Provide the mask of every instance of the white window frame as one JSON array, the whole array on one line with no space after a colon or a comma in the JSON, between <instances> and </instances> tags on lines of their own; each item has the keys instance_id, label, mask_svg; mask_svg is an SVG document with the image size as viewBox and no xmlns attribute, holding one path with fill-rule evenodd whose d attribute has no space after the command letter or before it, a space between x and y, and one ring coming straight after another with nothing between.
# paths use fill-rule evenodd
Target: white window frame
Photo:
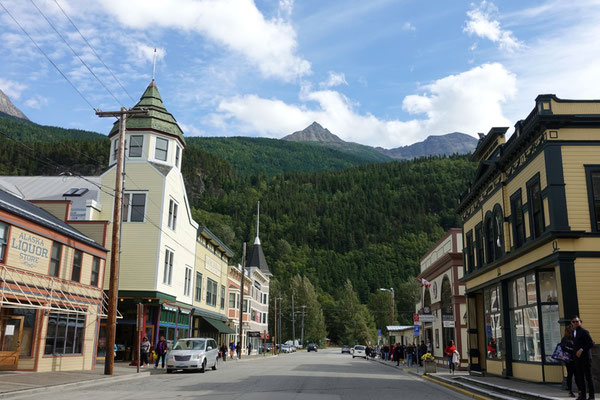
<instances>
[{"instance_id":1,"label":"white window frame","mask_svg":"<svg viewBox=\"0 0 600 400\"><path fill-rule=\"evenodd\" d=\"M174 253L175 252L167 248L165 251L164 268L163 280L163 284L170 285L171 285L172 281L173 267Z\"/></svg>"},{"instance_id":2,"label":"white window frame","mask_svg":"<svg viewBox=\"0 0 600 400\"><path fill-rule=\"evenodd\" d=\"M0 239L0 261L4 261L6 254L7 240L10 227L10 225L6 223L2 222L0 222L0 226L2 227Z\"/></svg>"},{"instance_id":3,"label":"white window frame","mask_svg":"<svg viewBox=\"0 0 600 400\"><path fill-rule=\"evenodd\" d=\"M191 293L192 271L191 267L186 265L185 269L184 284L184 296L190 297Z\"/></svg>"},{"instance_id":4,"label":"white window frame","mask_svg":"<svg viewBox=\"0 0 600 400\"><path fill-rule=\"evenodd\" d=\"M117 139L113 140L112 143L113 147L112 156L113 162L116 162L118 157L118 150L119 140L117 135Z\"/></svg>"},{"instance_id":5,"label":"white window frame","mask_svg":"<svg viewBox=\"0 0 600 400\"><path fill-rule=\"evenodd\" d=\"M209 305L216 308L217 304L218 286L217 282L209 278L207 278L206 293L206 301L207 305Z\"/></svg>"},{"instance_id":6,"label":"white window frame","mask_svg":"<svg viewBox=\"0 0 600 400\"><path fill-rule=\"evenodd\" d=\"M196 272L196 276L195 295L195 301L197 302L201 302L202 300L202 283L203 277L202 273L198 272Z\"/></svg>"},{"instance_id":7,"label":"white window frame","mask_svg":"<svg viewBox=\"0 0 600 400\"><path fill-rule=\"evenodd\" d=\"M169 159L168 158L169 140L164 138L156 137L154 158L157 160L165 162ZM166 147L165 149L161 148L159 148L159 143L166 143ZM164 159L158 156L160 150L161 153L164 151Z\"/></svg>"},{"instance_id":8,"label":"white window frame","mask_svg":"<svg viewBox=\"0 0 600 400\"><path fill-rule=\"evenodd\" d=\"M169 203L168 216L168 227L172 229L174 231L176 230L177 220L178 204L175 200L171 199L170 199Z\"/></svg>"},{"instance_id":9,"label":"white window frame","mask_svg":"<svg viewBox=\"0 0 600 400\"><path fill-rule=\"evenodd\" d=\"M180 146L176 145L175 146L175 166L179 169L180 169L181 155L181 150Z\"/></svg>"},{"instance_id":10,"label":"white window frame","mask_svg":"<svg viewBox=\"0 0 600 400\"><path fill-rule=\"evenodd\" d=\"M145 222L145 216L147 200L148 197L147 192L137 191L126 191L123 195L122 222ZM133 207L131 205L133 197L138 195L143 195L144 197L143 214L142 221L132 221L131 219Z\"/></svg>"},{"instance_id":11,"label":"white window frame","mask_svg":"<svg viewBox=\"0 0 600 400\"><path fill-rule=\"evenodd\" d=\"M129 136L128 157L131 158L141 158L143 155L144 135L131 135ZM140 146L135 146L135 149L139 149L139 155L132 155L132 148L134 148L132 144L133 142L133 138L141 138L141 142Z\"/></svg>"}]
</instances>

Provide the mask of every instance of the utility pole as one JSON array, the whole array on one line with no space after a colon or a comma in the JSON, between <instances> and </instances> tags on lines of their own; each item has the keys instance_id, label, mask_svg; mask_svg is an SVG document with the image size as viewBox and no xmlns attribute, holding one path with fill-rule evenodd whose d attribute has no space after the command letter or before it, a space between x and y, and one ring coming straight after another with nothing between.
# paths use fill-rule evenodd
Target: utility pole
<instances>
[{"instance_id":1,"label":"utility pole","mask_svg":"<svg viewBox=\"0 0 600 400\"><path fill-rule=\"evenodd\" d=\"M292 340L293 342L293 346L295 346L296 337L295 336L295 318L294 301L294 297L292 294L291 298L292 314L292 332L293 336Z\"/></svg>"},{"instance_id":2,"label":"utility pole","mask_svg":"<svg viewBox=\"0 0 600 400\"><path fill-rule=\"evenodd\" d=\"M118 294L118 282L120 255L120 235L122 204L123 195L124 163L124 156L126 123L128 115L147 115L148 111L144 109L128 109L121 107L120 111L111 111L103 112L96 109L96 114L100 117L120 117L119 130L119 143L117 159L115 182L115 198L114 202L112 235L111 250L111 261L109 275L109 286L107 318L107 339L104 375L113 375L114 359L114 351L116 332L116 318Z\"/></svg>"},{"instance_id":3,"label":"utility pole","mask_svg":"<svg viewBox=\"0 0 600 400\"><path fill-rule=\"evenodd\" d=\"M306 307L304 304L302 307L301 305L302 311L301 330L301 346L304 346L304 323L305 311Z\"/></svg>"},{"instance_id":4,"label":"utility pole","mask_svg":"<svg viewBox=\"0 0 600 400\"><path fill-rule=\"evenodd\" d=\"M242 326L243 322L243 313L244 291L245 273L246 251L246 242L244 242L243 245L242 257L241 272L242 275L241 280L240 306L239 327L239 345L240 347L238 356L241 360L242 350L244 347L242 334L243 330Z\"/></svg>"},{"instance_id":5,"label":"utility pole","mask_svg":"<svg viewBox=\"0 0 600 400\"><path fill-rule=\"evenodd\" d=\"M282 320L282 298L280 297L276 299L278 299L280 304L279 311L279 318L278 322L279 326L278 327L279 335L282 336L281 322ZM281 346L281 338L279 338L279 346Z\"/></svg>"},{"instance_id":6,"label":"utility pole","mask_svg":"<svg viewBox=\"0 0 600 400\"><path fill-rule=\"evenodd\" d=\"M274 298L274 336L273 340L274 344L273 354L277 356L277 340L278 336L277 323L277 298Z\"/></svg>"}]
</instances>

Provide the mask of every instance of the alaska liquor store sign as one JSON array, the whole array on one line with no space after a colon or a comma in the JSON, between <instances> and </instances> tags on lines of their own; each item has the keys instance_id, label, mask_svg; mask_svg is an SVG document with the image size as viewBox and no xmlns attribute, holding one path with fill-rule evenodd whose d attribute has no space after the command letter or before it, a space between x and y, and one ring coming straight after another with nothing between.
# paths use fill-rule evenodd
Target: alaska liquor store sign
<instances>
[{"instance_id":1,"label":"alaska liquor store sign","mask_svg":"<svg viewBox=\"0 0 600 400\"><path fill-rule=\"evenodd\" d=\"M22 268L37 271L35 272L47 273L49 266L52 241L48 239L31 233L13 226L11 230L10 248L8 254L7 261L10 266Z\"/></svg>"}]
</instances>

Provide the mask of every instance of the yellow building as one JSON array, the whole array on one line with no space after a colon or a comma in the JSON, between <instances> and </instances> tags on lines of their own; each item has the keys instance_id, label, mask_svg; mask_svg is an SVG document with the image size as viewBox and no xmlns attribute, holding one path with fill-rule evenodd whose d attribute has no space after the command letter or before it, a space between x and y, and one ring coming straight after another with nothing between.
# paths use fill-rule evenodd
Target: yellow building
<instances>
[{"instance_id":1,"label":"yellow building","mask_svg":"<svg viewBox=\"0 0 600 400\"><path fill-rule=\"evenodd\" d=\"M462 218L465 267L463 281L466 286L468 313L468 337L470 370L540 382L562 382L564 370L551 356L565 326L573 315L580 315L584 325L597 341L600 336L600 318L597 309L600 304L600 235L600 101L564 100L552 95L539 95L535 107L525 120L518 121L509 140L505 140L506 128L492 128L489 133L481 138L472 158L479 163L475 179L462 198L457 209Z\"/></svg>"},{"instance_id":2,"label":"yellow building","mask_svg":"<svg viewBox=\"0 0 600 400\"><path fill-rule=\"evenodd\" d=\"M229 262L234 254L221 240L205 227L199 227L196 245L195 280L193 299L192 337L214 337L220 345L228 343L227 336L236 332L227 325L228 319L228 313L227 291Z\"/></svg>"}]
</instances>

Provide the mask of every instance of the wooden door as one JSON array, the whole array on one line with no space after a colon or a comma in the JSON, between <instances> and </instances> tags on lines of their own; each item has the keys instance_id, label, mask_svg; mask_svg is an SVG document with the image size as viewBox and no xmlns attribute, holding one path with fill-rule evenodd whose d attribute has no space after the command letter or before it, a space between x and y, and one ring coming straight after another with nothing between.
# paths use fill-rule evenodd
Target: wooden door
<instances>
[{"instance_id":1,"label":"wooden door","mask_svg":"<svg viewBox=\"0 0 600 400\"><path fill-rule=\"evenodd\" d=\"M21 339L23 328L24 316L5 316L0 319L0 370L16 370L18 366L20 348L21 344Z\"/></svg>"}]
</instances>

